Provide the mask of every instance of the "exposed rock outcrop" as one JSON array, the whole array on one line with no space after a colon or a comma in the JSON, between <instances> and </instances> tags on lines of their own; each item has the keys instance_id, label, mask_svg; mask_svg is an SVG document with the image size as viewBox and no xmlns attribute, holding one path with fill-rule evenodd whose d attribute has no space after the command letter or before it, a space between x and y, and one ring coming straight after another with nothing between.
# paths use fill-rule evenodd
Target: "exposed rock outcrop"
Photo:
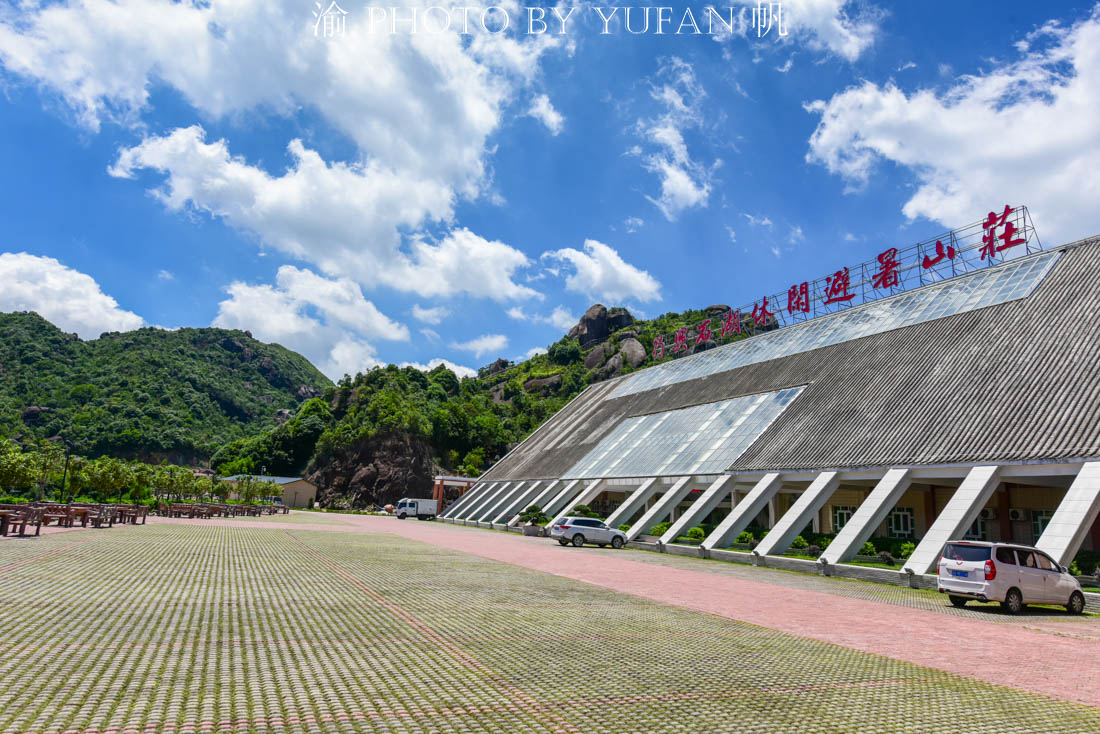
<instances>
[{"instance_id":1,"label":"exposed rock outcrop","mask_svg":"<svg viewBox=\"0 0 1100 734\"><path fill-rule=\"evenodd\" d=\"M371 504L382 505L395 502L403 497L431 497L433 465L428 446L419 439L404 435L386 435L358 441L318 468L312 467L306 478L319 486L318 501L322 507L343 508L362 508Z\"/></svg>"},{"instance_id":2,"label":"exposed rock outcrop","mask_svg":"<svg viewBox=\"0 0 1100 734\"><path fill-rule=\"evenodd\" d=\"M567 336L578 341L582 349L587 349L593 345L606 340L610 334L634 323L633 317L625 309L619 308L608 309L601 304L595 304L587 310L578 323L569 331Z\"/></svg>"},{"instance_id":3,"label":"exposed rock outcrop","mask_svg":"<svg viewBox=\"0 0 1100 734\"><path fill-rule=\"evenodd\" d=\"M525 382L523 386L525 391L530 392L536 392L541 395L546 396L554 393L562 386L562 376L559 374L544 378L534 378Z\"/></svg>"},{"instance_id":4,"label":"exposed rock outcrop","mask_svg":"<svg viewBox=\"0 0 1100 734\"><path fill-rule=\"evenodd\" d=\"M642 344L635 338L625 338L620 343L620 349L619 353L623 360L628 363L633 367L637 367L646 359L646 351Z\"/></svg>"},{"instance_id":5,"label":"exposed rock outcrop","mask_svg":"<svg viewBox=\"0 0 1100 734\"><path fill-rule=\"evenodd\" d=\"M604 343L593 349L584 359L584 364L586 368L591 370L596 368L603 362L607 355L609 345Z\"/></svg>"},{"instance_id":6,"label":"exposed rock outcrop","mask_svg":"<svg viewBox=\"0 0 1100 734\"><path fill-rule=\"evenodd\" d=\"M622 355L617 353L612 357L600 368L599 373L602 378L606 379L620 375L623 364L623 359Z\"/></svg>"}]
</instances>

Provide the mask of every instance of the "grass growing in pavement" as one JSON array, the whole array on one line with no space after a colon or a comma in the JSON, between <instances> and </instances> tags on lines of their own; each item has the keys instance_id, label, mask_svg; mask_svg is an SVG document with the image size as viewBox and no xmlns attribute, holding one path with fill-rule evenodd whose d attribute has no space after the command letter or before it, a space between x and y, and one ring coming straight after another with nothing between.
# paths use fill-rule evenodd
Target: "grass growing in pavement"
<instances>
[{"instance_id":1,"label":"grass growing in pavement","mask_svg":"<svg viewBox=\"0 0 1100 734\"><path fill-rule=\"evenodd\" d=\"M0 732L101 731L112 727L160 731L595 732L959 731L961 723L973 731L1100 731L1100 712L852 650L615 593L565 579L384 535L226 527L165 525L73 533L0 547Z\"/></svg>"}]
</instances>

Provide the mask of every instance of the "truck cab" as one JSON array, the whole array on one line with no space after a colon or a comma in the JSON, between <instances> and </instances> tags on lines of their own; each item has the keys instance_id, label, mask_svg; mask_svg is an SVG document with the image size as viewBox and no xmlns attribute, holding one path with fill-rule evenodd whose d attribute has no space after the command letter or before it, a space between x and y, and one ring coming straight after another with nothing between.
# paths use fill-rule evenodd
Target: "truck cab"
<instances>
[{"instance_id":1,"label":"truck cab","mask_svg":"<svg viewBox=\"0 0 1100 734\"><path fill-rule=\"evenodd\" d=\"M394 513L398 519L406 519L407 517L414 516L419 520L430 520L434 519L437 513L437 501L433 499L413 498L401 498L397 504Z\"/></svg>"}]
</instances>

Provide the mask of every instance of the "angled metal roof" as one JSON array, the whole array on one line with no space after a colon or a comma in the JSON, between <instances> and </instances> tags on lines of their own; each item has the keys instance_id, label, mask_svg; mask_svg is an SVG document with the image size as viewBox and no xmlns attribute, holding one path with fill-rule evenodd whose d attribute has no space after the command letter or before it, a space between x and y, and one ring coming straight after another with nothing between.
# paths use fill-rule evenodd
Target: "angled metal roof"
<instances>
[{"instance_id":1,"label":"angled metal roof","mask_svg":"<svg viewBox=\"0 0 1100 734\"><path fill-rule=\"evenodd\" d=\"M482 477L483 481L560 478L624 420L635 416L805 385L798 397L738 458L730 470L751 471L1068 459L1100 456L1100 237L1061 247L1062 255L1030 296L861 337L615 398L617 380L591 386Z\"/></svg>"}]
</instances>

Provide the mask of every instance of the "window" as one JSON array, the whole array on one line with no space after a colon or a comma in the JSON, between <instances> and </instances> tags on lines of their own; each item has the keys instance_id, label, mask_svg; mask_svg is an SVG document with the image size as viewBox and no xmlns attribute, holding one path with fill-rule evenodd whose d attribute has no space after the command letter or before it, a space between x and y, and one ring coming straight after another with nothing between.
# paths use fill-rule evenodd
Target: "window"
<instances>
[{"instance_id":1,"label":"window","mask_svg":"<svg viewBox=\"0 0 1100 734\"><path fill-rule=\"evenodd\" d=\"M1056 570L1053 561L1048 557L1043 554L1037 553L1035 554L1040 569L1051 571Z\"/></svg>"},{"instance_id":2,"label":"window","mask_svg":"<svg viewBox=\"0 0 1100 734\"><path fill-rule=\"evenodd\" d=\"M1017 550L1017 554L1019 561L1019 565L1030 568L1037 568L1037 563L1033 553L1029 551Z\"/></svg>"},{"instance_id":3,"label":"window","mask_svg":"<svg viewBox=\"0 0 1100 734\"><path fill-rule=\"evenodd\" d=\"M1004 547L999 547L996 551L996 558L997 562L1009 565L1016 565L1016 561L1014 552L1012 549Z\"/></svg>"},{"instance_id":4,"label":"window","mask_svg":"<svg viewBox=\"0 0 1100 734\"><path fill-rule=\"evenodd\" d=\"M979 516L964 535L964 539L971 540L977 540L981 541L988 540L986 521Z\"/></svg>"},{"instance_id":5,"label":"window","mask_svg":"<svg viewBox=\"0 0 1100 734\"><path fill-rule=\"evenodd\" d=\"M888 516L887 525L890 537L895 538L913 538L915 524L914 520L915 514L913 508L896 507Z\"/></svg>"},{"instance_id":6,"label":"window","mask_svg":"<svg viewBox=\"0 0 1100 734\"><path fill-rule=\"evenodd\" d=\"M851 506L834 506L832 510L832 529L834 533L839 532L848 522L854 513L856 508Z\"/></svg>"},{"instance_id":7,"label":"window","mask_svg":"<svg viewBox=\"0 0 1100 734\"><path fill-rule=\"evenodd\" d=\"M1032 525L1033 539L1038 540L1042 535L1054 514L1054 510L1034 510L1032 513Z\"/></svg>"},{"instance_id":8,"label":"window","mask_svg":"<svg viewBox=\"0 0 1100 734\"><path fill-rule=\"evenodd\" d=\"M979 546L959 544L949 544L944 548L943 557L952 560L970 562L981 562L990 559L990 548L985 546Z\"/></svg>"}]
</instances>

